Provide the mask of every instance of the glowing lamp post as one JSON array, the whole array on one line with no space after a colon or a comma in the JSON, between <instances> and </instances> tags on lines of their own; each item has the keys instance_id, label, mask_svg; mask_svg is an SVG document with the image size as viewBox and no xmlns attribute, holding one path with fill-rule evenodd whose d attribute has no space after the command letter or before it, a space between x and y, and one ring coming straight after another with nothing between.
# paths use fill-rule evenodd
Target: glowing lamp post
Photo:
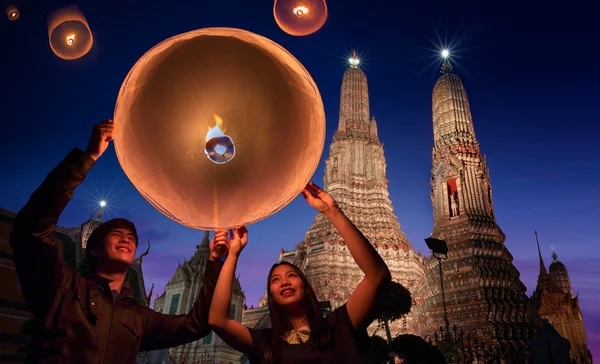
<instances>
[{"instance_id":1,"label":"glowing lamp post","mask_svg":"<svg viewBox=\"0 0 600 364\"><path fill-rule=\"evenodd\" d=\"M433 256L438 260L441 284L442 301L443 305L444 313L444 317L446 328L446 332L449 332L449 321L447 316L447 312L445 300L445 294L444 287L443 274L441 262L442 259L447 259L448 248L446 241L430 237L425 239L425 241L428 247L432 252Z\"/></svg>"}]
</instances>

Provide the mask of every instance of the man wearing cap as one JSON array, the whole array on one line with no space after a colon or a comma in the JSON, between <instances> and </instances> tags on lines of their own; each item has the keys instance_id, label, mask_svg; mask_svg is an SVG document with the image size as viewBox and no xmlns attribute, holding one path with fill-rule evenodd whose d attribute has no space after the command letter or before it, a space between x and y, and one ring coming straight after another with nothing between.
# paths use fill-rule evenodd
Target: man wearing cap
<instances>
[{"instance_id":1,"label":"man wearing cap","mask_svg":"<svg viewBox=\"0 0 600 364\"><path fill-rule=\"evenodd\" d=\"M27 363L134 363L139 351L156 350L180 345L197 340L209 334L208 315L214 289L222 264L219 260L229 252L226 232L218 232L210 243L210 256L204 275L202 288L191 311L182 315L165 315L135 304L131 301L132 289L125 281L126 272L133 261L138 243L137 230L132 222L119 218L105 222L94 230L89 239L86 252L93 274L88 277L80 276L74 268L66 265L59 256L53 232L60 215L73 195L75 188L83 182L85 177L108 146L113 137L114 123L108 120L94 126L86 151L74 148L59 165L53 169L16 217L10 237L16 267L25 300L35 319L34 329L27 355Z\"/></svg>"}]
</instances>

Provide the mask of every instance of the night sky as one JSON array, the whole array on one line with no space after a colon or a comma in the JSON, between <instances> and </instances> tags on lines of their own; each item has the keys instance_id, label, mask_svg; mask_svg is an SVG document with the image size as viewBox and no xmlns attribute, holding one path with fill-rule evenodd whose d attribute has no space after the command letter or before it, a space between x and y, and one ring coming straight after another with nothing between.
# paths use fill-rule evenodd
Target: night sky
<instances>
[{"instance_id":1,"label":"night sky","mask_svg":"<svg viewBox=\"0 0 600 364\"><path fill-rule=\"evenodd\" d=\"M95 43L89 54L76 61L64 61L55 56L48 45L46 14L70 3L57 1L17 2L22 15L16 22L0 21L1 50L0 95L3 135L0 151L3 187L0 191L0 207L17 212L46 175L74 146L85 148L92 124L112 117L117 94L124 77L139 57L160 41L177 34L203 27L222 26L242 28L266 36L289 50L311 73L321 92L327 116L326 149L313 181L322 185L324 161L333 132L337 128L340 87L347 59L353 47L359 51L368 78L372 113L376 117L387 160L390 196L402 228L416 250L429 255L423 239L429 236L433 225L429 188L432 140L431 92L439 74L439 48L446 44L454 57L454 72L461 77L469 95L476 134L490 169L496 216L529 294L534 290L539 269L534 230L538 231L545 263L550 265L552 246L568 269L574 292L578 291L592 355L600 358L600 241L597 232L600 214L600 171L598 42L597 13L571 2L556 3L523 1L514 6L502 2L398 1L329 1L330 19L320 31L308 37L291 37L279 29L272 16L272 1L228 1L91 1L79 3L94 33ZM178 264L192 255L204 233L178 225L151 207L134 188L120 168L112 145L98 162L61 217L59 225L69 227L83 223L102 197L110 204L104 219L123 216L136 222L143 251L147 240L152 240L152 250L143 263L147 290L153 282L159 295ZM274 216L249 227L250 241L241 257L238 272L249 306L257 304L265 289L267 271L282 249L293 250L313 221L315 213L300 197Z\"/></svg>"}]
</instances>

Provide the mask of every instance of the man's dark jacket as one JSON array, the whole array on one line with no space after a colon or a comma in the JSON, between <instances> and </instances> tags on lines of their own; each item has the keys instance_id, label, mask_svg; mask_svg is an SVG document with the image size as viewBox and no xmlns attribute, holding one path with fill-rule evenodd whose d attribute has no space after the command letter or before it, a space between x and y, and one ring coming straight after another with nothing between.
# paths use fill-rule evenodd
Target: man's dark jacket
<instances>
[{"instance_id":1,"label":"man's dark jacket","mask_svg":"<svg viewBox=\"0 0 600 364\"><path fill-rule=\"evenodd\" d=\"M98 276L84 277L78 274L74 268L66 265L59 255L53 232L60 215L73 195L75 188L82 183L95 161L80 149L74 149L67 156L46 178L39 188L33 193L25 207L17 215L10 238L16 268L25 300L34 317L35 326L27 356L27 363L107 363L114 364L135 362L138 352L173 347L197 340L209 334L208 315L215 285L222 266L220 262L208 261L203 282L203 287L190 313L182 315L165 315L131 303L132 290L126 283L120 294L126 297L113 302L108 280Z\"/></svg>"}]
</instances>

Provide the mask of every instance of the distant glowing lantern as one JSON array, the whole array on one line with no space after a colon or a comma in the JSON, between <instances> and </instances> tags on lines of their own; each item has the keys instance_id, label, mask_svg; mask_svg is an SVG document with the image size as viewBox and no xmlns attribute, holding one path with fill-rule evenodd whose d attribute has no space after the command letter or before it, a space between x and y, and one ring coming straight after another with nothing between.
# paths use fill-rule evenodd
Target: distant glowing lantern
<instances>
[{"instance_id":1,"label":"distant glowing lantern","mask_svg":"<svg viewBox=\"0 0 600 364\"><path fill-rule=\"evenodd\" d=\"M48 18L48 31L50 46L54 53L59 57L66 60L72 60L80 58L87 54L92 47L93 43L93 37L86 19L80 9L77 6L73 5L58 10L50 14Z\"/></svg>"},{"instance_id":2,"label":"distant glowing lantern","mask_svg":"<svg viewBox=\"0 0 600 364\"><path fill-rule=\"evenodd\" d=\"M8 5L6 9L6 13L9 20L12 21L16 20L20 17L20 13L16 6L11 4L12 5Z\"/></svg>"},{"instance_id":3,"label":"distant glowing lantern","mask_svg":"<svg viewBox=\"0 0 600 364\"><path fill-rule=\"evenodd\" d=\"M311 34L320 29L326 22L328 14L327 6L325 0L275 0L273 10L275 19L280 28L288 34L296 36L303 36Z\"/></svg>"},{"instance_id":4,"label":"distant glowing lantern","mask_svg":"<svg viewBox=\"0 0 600 364\"><path fill-rule=\"evenodd\" d=\"M178 35L162 42L143 55L130 71L121 87L115 110L115 148L120 165L132 183L148 202L172 220L195 229L210 230L247 225L266 218L283 208L297 196L315 172L324 148L325 134L325 117L322 99L315 83L302 64L281 46L268 39L244 30L228 28L205 28Z\"/></svg>"}]
</instances>

